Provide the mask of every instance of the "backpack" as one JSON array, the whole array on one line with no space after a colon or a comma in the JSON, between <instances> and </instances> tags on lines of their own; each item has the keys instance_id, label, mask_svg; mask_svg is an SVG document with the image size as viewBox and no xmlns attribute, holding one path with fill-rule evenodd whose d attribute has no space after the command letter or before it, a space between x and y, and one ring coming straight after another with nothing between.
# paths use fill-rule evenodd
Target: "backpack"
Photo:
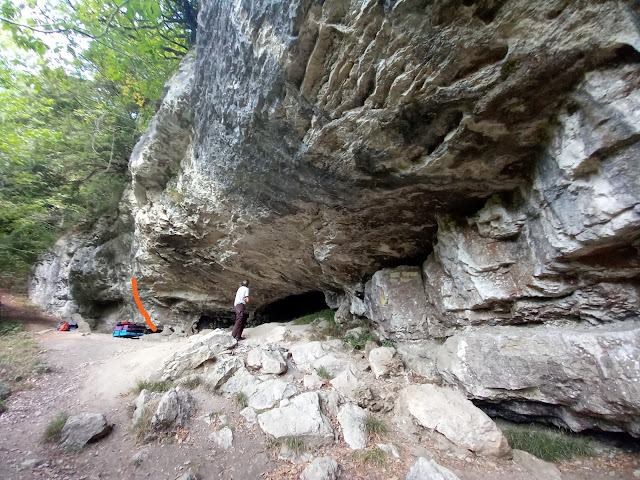
<instances>
[{"instance_id":1,"label":"backpack","mask_svg":"<svg viewBox=\"0 0 640 480\"><path fill-rule=\"evenodd\" d=\"M69 331L70 329L69 323L68 322L64 322L59 326L58 330L61 331Z\"/></svg>"}]
</instances>

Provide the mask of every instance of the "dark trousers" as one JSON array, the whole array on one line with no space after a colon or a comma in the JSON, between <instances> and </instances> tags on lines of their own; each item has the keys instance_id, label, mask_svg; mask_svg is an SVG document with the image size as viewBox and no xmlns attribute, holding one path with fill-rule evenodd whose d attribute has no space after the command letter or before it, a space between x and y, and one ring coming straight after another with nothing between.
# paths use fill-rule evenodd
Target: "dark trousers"
<instances>
[{"instance_id":1,"label":"dark trousers","mask_svg":"<svg viewBox=\"0 0 640 480\"><path fill-rule=\"evenodd\" d=\"M242 336L242 332L244 328L245 324L244 317L245 304L241 303L234 307L235 313L236 318L234 327L232 331L232 335L234 338L238 338Z\"/></svg>"}]
</instances>

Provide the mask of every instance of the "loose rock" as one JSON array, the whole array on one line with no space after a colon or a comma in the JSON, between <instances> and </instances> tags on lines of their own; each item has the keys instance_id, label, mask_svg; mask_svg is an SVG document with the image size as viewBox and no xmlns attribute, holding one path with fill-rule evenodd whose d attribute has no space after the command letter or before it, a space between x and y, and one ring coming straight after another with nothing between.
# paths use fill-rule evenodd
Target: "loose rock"
<instances>
[{"instance_id":1,"label":"loose rock","mask_svg":"<svg viewBox=\"0 0 640 480\"><path fill-rule=\"evenodd\" d=\"M333 459L329 457L320 457L313 460L311 464L304 469L300 476L300 480L337 480L340 474L340 468L337 462Z\"/></svg>"},{"instance_id":2,"label":"loose rock","mask_svg":"<svg viewBox=\"0 0 640 480\"><path fill-rule=\"evenodd\" d=\"M337 418L341 426L344 439L351 449L358 450L366 448L367 444L367 435L364 422L368 412L357 406L352 404L347 404L342 407L339 412Z\"/></svg>"},{"instance_id":3,"label":"loose rock","mask_svg":"<svg viewBox=\"0 0 640 480\"><path fill-rule=\"evenodd\" d=\"M169 390L161 399L157 409L151 421L152 426L156 429L168 429L180 426L185 427L188 423L192 413L195 408L195 400L189 392L180 387L176 387Z\"/></svg>"},{"instance_id":4,"label":"loose rock","mask_svg":"<svg viewBox=\"0 0 640 480\"><path fill-rule=\"evenodd\" d=\"M428 460L421 456L411 468L405 480L460 480L455 474L448 469L441 466L432 460Z\"/></svg>"},{"instance_id":5,"label":"loose rock","mask_svg":"<svg viewBox=\"0 0 640 480\"><path fill-rule=\"evenodd\" d=\"M87 443L98 440L106 436L111 432L113 425L108 423L105 416L101 413L81 413L81 414L70 416L67 420L61 432L61 448L66 451L70 452L82 449Z\"/></svg>"},{"instance_id":6,"label":"loose rock","mask_svg":"<svg viewBox=\"0 0 640 480\"><path fill-rule=\"evenodd\" d=\"M402 372L404 368L402 363L394 347L381 347L371 350L368 357L371 368L376 378L398 374Z\"/></svg>"}]
</instances>

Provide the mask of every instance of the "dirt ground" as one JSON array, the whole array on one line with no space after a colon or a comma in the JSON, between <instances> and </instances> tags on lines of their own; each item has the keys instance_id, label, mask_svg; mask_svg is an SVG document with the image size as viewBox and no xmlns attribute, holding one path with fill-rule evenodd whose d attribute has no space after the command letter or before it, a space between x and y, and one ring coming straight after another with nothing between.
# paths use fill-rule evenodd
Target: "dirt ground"
<instances>
[{"instance_id":1,"label":"dirt ground","mask_svg":"<svg viewBox=\"0 0 640 480\"><path fill-rule=\"evenodd\" d=\"M132 391L138 380L146 379L158 368L165 357L183 345L186 339L168 339L159 335L150 335L140 339L123 339L104 334L55 331L57 319L24 306L14 298L4 295L3 315L21 321L39 344L51 371L28 380L30 388L13 393L5 402L7 411L0 416L0 480L55 479L69 480L136 479L173 480L189 470L200 479L254 480L298 478L305 465L295 465L279 460L267 446L267 438L257 425L248 425L238 412L242 410L225 397L209 393L201 386L191 391L199 407L188 429L146 446L137 441L131 427L130 403L136 398ZM419 456L430 458L452 470L462 480L524 480L536 478L521 470L512 460L485 459L471 456L461 459L442 450L428 436L416 437L399 430L389 421L390 431L381 442L395 444L400 452L400 459L390 460L382 467L359 464L342 439L337 444L312 451L314 456L330 455L342 465L342 479L404 480L409 469ZM48 423L59 413L102 412L115 427L109 436L74 455L64 455L52 445L43 441L43 433ZM598 457L557 463L565 480L634 480L633 471L640 469L640 455L603 446ZM207 438L218 426L204 421L204 416L215 413L228 415L234 436L233 448L218 453ZM266 324L246 331L244 350L269 340L271 330L280 324ZM144 448L149 454L139 467L131 462L132 455ZM303 334L304 327L286 325L297 334ZM22 463L33 458L39 466L27 466Z\"/></svg>"}]
</instances>

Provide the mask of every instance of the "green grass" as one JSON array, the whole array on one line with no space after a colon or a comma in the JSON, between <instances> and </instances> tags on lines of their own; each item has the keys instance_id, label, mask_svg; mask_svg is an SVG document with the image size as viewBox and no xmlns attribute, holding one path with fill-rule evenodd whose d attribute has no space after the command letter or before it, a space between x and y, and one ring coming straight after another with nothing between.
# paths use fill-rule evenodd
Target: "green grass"
<instances>
[{"instance_id":1,"label":"green grass","mask_svg":"<svg viewBox=\"0 0 640 480\"><path fill-rule=\"evenodd\" d=\"M591 442L588 438L578 436L562 431L545 431L535 426L513 425L501 427L504 434L508 441L511 448L525 451L543 460L552 462L557 460L568 459L575 457L585 457L594 456L596 452Z\"/></svg>"},{"instance_id":2,"label":"green grass","mask_svg":"<svg viewBox=\"0 0 640 480\"><path fill-rule=\"evenodd\" d=\"M363 350L365 346L368 341L375 341L375 340L370 331L366 330L357 335L349 334L343 337L342 340L345 344L349 344L353 348L357 350Z\"/></svg>"},{"instance_id":3,"label":"green grass","mask_svg":"<svg viewBox=\"0 0 640 480\"><path fill-rule=\"evenodd\" d=\"M153 409L147 407L142 416L138 420L133 427L134 433L137 440L143 441L151 431L152 425L152 420L154 413Z\"/></svg>"},{"instance_id":4,"label":"green grass","mask_svg":"<svg viewBox=\"0 0 640 480\"><path fill-rule=\"evenodd\" d=\"M290 450L296 454L302 453L306 451L306 446L301 438L297 437L288 437L284 439L284 443Z\"/></svg>"},{"instance_id":5,"label":"green grass","mask_svg":"<svg viewBox=\"0 0 640 480\"><path fill-rule=\"evenodd\" d=\"M243 392L237 392L232 395L232 399L233 403L239 407L244 408L248 407L248 399L247 395Z\"/></svg>"},{"instance_id":6,"label":"green grass","mask_svg":"<svg viewBox=\"0 0 640 480\"><path fill-rule=\"evenodd\" d=\"M321 367L317 369L316 368L316 373L322 378L329 380L331 380L333 377L326 369L325 367Z\"/></svg>"},{"instance_id":7,"label":"green grass","mask_svg":"<svg viewBox=\"0 0 640 480\"><path fill-rule=\"evenodd\" d=\"M136 386L133 391L135 393L139 393L145 389L151 392L158 392L163 393L168 391L172 386L172 382L168 381L160 381L146 380L144 381L138 381Z\"/></svg>"},{"instance_id":8,"label":"green grass","mask_svg":"<svg viewBox=\"0 0 640 480\"><path fill-rule=\"evenodd\" d=\"M334 317L335 313L330 309L326 309L315 313L298 318L293 321L294 325L304 325L309 324L319 318L332 322L334 322Z\"/></svg>"},{"instance_id":9,"label":"green grass","mask_svg":"<svg viewBox=\"0 0 640 480\"><path fill-rule=\"evenodd\" d=\"M375 438L379 438L385 435L388 431L387 425L384 421L379 419L371 414L368 414L364 421L365 432L370 436Z\"/></svg>"},{"instance_id":10,"label":"green grass","mask_svg":"<svg viewBox=\"0 0 640 480\"><path fill-rule=\"evenodd\" d=\"M41 355L42 351L40 346L36 343L28 332L25 332L21 323L9 320L7 321L0 321L0 369L5 370L3 375L6 379L7 384L15 391L31 388L32 384L26 380L36 375L40 375L49 371L49 368Z\"/></svg>"},{"instance_id":11,"label":"green grass","mask_svg":"<svg viewBox=\"0 0 640 480\"><path fill-rule=\"evenodd\" d=\"M384 339L381 343L383 347L395 347L395 344L393 340L387 339L385 341Z\"/></svg>"},{"instance_id":12,"label":"green grass","mask_svg":"<svg viewBox=\"0 0 640 480\"><path fill-rule=\"evenodd\" d=\"M48 424L44 432L44 437L46 441L53 442L57 442L64 427L66 423L68 418L68 414L64 413L58 413Z\"/></svg>"},{"instance_id":13,"label":"green grass","mask_svg":"<svg viewBox=\"0 0 640 480\"><path fill-rule=\"evenodd\" d=\"M0 413L2 413L6 410L5 409L4 403L2 399L0 399Z\"/></svg>"},{"instance_id":14,"label":"green grass","mask_svg":"<svg viewBox=\"0 0 640 480\"><path fill-rule=\"evenodd\" d=\"M388 457L386 453L379 448L376 448L371 450L355 452L353 455L355 460L359 463L368 465L372 465L380 467L386 464Z\"/></svg>"},{"instance_id":15,"label":"green grass","mask_svg":"<svg viewBox=\"0 0 640 480\"><path fill-rule=\"evenodd\" d=\"M271 451L279 450L282 444L281 440L274 437L268 437L266 443L266 448Z\"/></svg>"}]
</instances>

